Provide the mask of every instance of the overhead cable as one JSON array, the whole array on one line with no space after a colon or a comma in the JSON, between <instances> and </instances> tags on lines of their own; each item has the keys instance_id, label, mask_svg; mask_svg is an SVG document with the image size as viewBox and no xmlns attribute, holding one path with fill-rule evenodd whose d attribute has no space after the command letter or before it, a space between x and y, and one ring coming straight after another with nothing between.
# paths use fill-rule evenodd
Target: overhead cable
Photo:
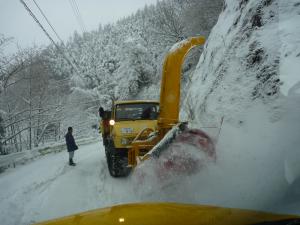
<instances>
[{"instance_id":1,"label":"overhead cable","mask_svg":"<svg viewBox=\"0 0 300 225\"><path fill-rule=\"evenodd\" d=\"M78 17L81 22L82 25L85 32L87 32L87 30L85 24L83 20L82 15L79 10L78 4L77 4L76 0L73 0L75 7L77 11Z\"/></svg>"},{"instance_id":2,"label":"overhead cable","mask_svg":"<svg viewBox=\"0 0 300 225\"><path fill-rule=\"evenodd\" d=\"M53 27L47 17L43 11L39 6L35 0L33 0L33 1L39 10L40 12L43 16L47 22L48 24L51 28L55 34L57 38L61 41L61 43L66 50L66 46L65 46L63 41L58 34L54 28L54 25ZM77 64L76 60L73 55L69 52L67 52L68 54L71 58L73 62L75 62L76 65L78 65L78 62ZM79 70L79 68L76 69Z\"/></svg>"},{"instance_id":3,"label":"overhead cable","mask_svg":"<svg viewBox=\"0 0 300 225\"><path fill-rule=\"evenodd\" d=\"M80 72L78 68L72 63L61 49L55 42L50 35L42 25L37 18L24 1L25 0L20 0L20 1L23 5L30 15L35 21L43 31L48 38L51 42L57 49L62 55L63 57L71 67L75 70L78 75L80 75Z\"/></svg>"},{"instance_id":4,"label":"overhead cable","mask_svg":"<svg viewBox=\"0 0 300 225\"><path fill-rule=\"evenodd\" d=\"M78 6L75 0L69 0L69 2L71 6L73 13L79 25L82 30L82 32L86 32L86 29L80 13L79 10Z\"/></svg>"},{"instance_id":5,"label":"overhead cable","mask_svg":"<svg viewBox=\"0 0 300 225\"><path fill-rule=\"evenodd\" d=\"M54 28L51 24L50 22L44 13L35 0L33 0L34 3L39 10L40 12L43 16L46 21L53 31L58 39L63 43L63 41L58 34Z\"/></svg>"}]
</instances>

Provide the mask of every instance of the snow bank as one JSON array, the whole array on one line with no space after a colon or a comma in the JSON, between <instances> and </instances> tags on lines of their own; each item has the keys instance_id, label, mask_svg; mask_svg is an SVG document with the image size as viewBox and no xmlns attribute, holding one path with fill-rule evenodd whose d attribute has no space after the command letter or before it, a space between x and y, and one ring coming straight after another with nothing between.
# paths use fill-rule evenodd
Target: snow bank
<instances>
[{"instance_id":1,"label":"snow bank","mask_svg":"<svg viewBox=\"0 0 300 225\"><path fill-rule=\"evenodd\" d=\"M290 89L292 89L300 80L299 72L300 70L300 22L299 24L300 16L300 3L296 0L291 1L279 1L279 22L278 26L281 45L280 50L280 77L283 82L281 89L282 93L287 96Z\"/></svg>"},{"instance_id":2,"label":"snow bank","mask_svg":"<svg viewBox=\"0 0 300 225\"><path fill-rule=\"evenodd\" d=\"M62 142L52 143L48 143L40 147L31 150L14 153L6 155L1 155L0 158L0 173L4 172L7 168L11 167L15 167L19 165L23 165L35 159L50 153L55 153L60 152L66 150L66 145L64 141ZM85 145L96 141L97 140L93 137L89 138L81 138L76 141L79 146L81 145Z\"/></svg>"},{"instance_id":3,"label":"snow bank","mask_svg":"<svg viewBox=\"0 0 300 225\"><path fill-rule=\"evenodd\" d=\"M274 205L284 211L283 203L288 204L284 199L289 191L300 176L300 168L293 159L300 159L300 142L299 138L300 130L300 92L299 77L296 71L300 69L299 17L300 7L299 1L254 0L244 1L226 0L225 9L221 15L209 38L192 79L191 86L186 102L190 103L190 109L186 107L183 116L188 117L187 111L191 109L194 114L193 126L205 126L216 123L223 115L225 120L220 139L217 146L218 162L211 172L207 171L199 177L198 189L201 201L208 203L223 204L235 207L242 207L269 210L277 209ZM300 213L300 195L295 193L291 201L299 203L297 213Z\"/></svg>"}]
</instances>

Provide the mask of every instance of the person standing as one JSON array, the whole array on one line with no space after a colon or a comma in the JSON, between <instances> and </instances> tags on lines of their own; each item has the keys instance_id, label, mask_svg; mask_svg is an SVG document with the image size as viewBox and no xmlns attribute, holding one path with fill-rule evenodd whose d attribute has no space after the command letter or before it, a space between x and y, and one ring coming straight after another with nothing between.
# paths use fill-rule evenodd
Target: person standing
<instances>
[{"instance_id":1,"label":"person standing","mask_svg":"<svg viewBox=\"0 0 300 225\"><path fill-rule=\"evenodd\" d=\"M72 136L73 129L72 127L68 127L68 131L66 135L65 136L65 137L67 148L69 155L69 165L73 166L77 165L73 162L74 153L76 149L77 151L78 147L75 142L73 135Z\"/></svg>"},{"instance_id":2,"label":"person standing","mask_svg":"<svg viewBox=\"0 0 300 225\"><path fill-rule=\"evenodd\" d=\"M102 138L104 146L106 146L108 143L108 137L110 133L110 128L109 121L111 117L111 112L109 111L104 111L104 110L101 106L99 109L99 116L101 117L101 121L99 127L99 133L102 133Z\"/></svg>"}]
</instances>

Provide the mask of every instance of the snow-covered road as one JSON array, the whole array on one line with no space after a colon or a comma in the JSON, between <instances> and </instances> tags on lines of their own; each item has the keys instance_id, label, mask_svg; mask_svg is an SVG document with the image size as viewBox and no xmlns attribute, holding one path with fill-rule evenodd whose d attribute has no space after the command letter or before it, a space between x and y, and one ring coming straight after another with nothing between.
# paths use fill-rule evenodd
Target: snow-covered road
<instances>
[{"instance_id":1,"label":"snow-covered road","mask_svg":"<svg viewBox=\"0 0 300 225\"><path fill-rule=\"evenodd\" d=\"M0 219L2 225L19 224L29 224L34 222L66 215L74 213L118 203L129 201L126 194L127 186L130 183L125 179L114 179L110 177L106 165L103 147L100 141L92 144L81 146L75 155L75 161L78 163L76 167L71 167L66 163L68 158L67 152L62 152L55 154L48 155L40 159L8 171L0 175L0 185L1 189L0 196L0 210L1 214Z\"/></svg>"},{"instance_id":2,"label":"snow-covered road","mask_svg":"<svg viewBox=\"0 0 300 225\"><path fill-rule=\"evenodd\" d=\"M279 156L266 154L250 151L242 155L233 151L229 146L219 151L217 164L208 164L199 173L188 176L179 176L175 174L162 179L157 177L153 169L155 166L149 161L141 166L133 175L126 178L112 178L108 172L102 142L96 141L94 143L80 146L75 155L76 166L72 167L67 164L68 156L66 151L54 154L49 154L25 165L10 169L0 175L0 224L7 225L23 225L67 215L92 209L130 202L151 201L166 201L205 204L273 211L279 212L300 214L300 203L299 194L300 182L296 181L292 185L288 185L281 173L283 167L276 160ZM143 180L139 175L144 173Z\"/></svg>"}]
</instances>

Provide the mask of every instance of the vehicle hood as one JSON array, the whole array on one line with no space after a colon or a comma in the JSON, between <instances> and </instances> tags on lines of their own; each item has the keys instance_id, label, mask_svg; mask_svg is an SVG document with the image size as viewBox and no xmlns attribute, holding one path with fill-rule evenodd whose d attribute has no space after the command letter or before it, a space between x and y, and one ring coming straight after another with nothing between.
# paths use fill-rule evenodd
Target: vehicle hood
<instances>
[{"instance_id":1,"label":"vehicle hood","mask_svg":"<svg viewBox=\"0 0 300 225\"><path fill-rule=\"evenodd\" d=\"M200 205L181 204L173 203L137 203L135 204L129 204L119 205L107 208L99 209L77 214L54 220L38 223L40 225L96 225L100 224L113 225L117 224L144 225L154 225L158 224L171 225L181 224L190 225L216 225L227 224L234 225L265 224L272 225L278 224L279 220L281 225L286 225L290 223L284 221L296 220L300 221L298 216L273 214L247 210Z\"/></svg>"}]
</instances>

